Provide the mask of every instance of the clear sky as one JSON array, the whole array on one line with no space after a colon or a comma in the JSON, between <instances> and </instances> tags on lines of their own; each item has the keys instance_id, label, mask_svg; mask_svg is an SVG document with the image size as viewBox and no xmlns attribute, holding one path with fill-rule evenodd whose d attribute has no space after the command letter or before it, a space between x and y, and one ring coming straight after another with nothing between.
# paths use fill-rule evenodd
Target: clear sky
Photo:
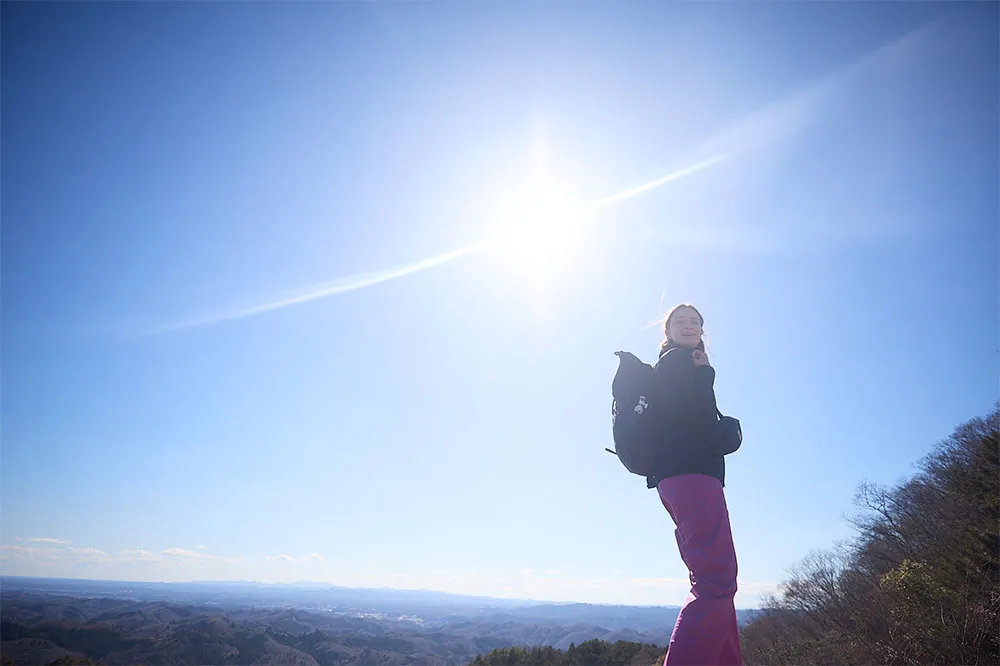
<instances>
[{"instance_id":1,"label":"clear sky","mask_svg":"<svg viewBox=\"0 0 1000 666\"><path fill-rule=\"evenodd\" d=\"M998 398L998 5L994 3L573 3L4 3L2 9L2 573L145 580L322 580L347 585L409 587L552 600L680 605L688 588L669 517L653 492L611 457L610 387L619 348L653 361L660 334L653 322L677 301L693 301L705 315L720 407L744 421L745 446L728 459L727 493L740 565L739 606L753 606L806 554L852 534L843 519L862 479L893 484L958 423L987 412Z\"/></svg>"}]
</instances>

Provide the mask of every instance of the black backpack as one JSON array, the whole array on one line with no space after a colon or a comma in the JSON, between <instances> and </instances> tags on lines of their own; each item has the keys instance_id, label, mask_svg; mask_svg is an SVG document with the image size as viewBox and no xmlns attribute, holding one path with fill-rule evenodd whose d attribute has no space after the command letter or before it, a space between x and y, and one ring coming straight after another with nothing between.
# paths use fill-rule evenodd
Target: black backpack
<instances>
[{"instance_id":1,"label":"black backpack","mask_svg":"<svg viewBox=\"0 0 1000 666\"><path fill-rule=\"evenodd\" d=\"M645 477L653 475L658 456L666 444L663 439L662 420L654 395L655 367L645 363L629 352L620 351L615 353L619 360L619 366L612 384L612 421L615 450L605 449L616 455L629 472ZM733 453L741 447L743 435L740 421L732 416L725 416L717 409L718 418L709 433L709 445L719 454L724 456Z\"/></svg>"},{"instance_id":2,"label":"black backpack","mask_svg":"<svg viewBox=\"0 0 1000 666\"><path fill-rule=\"evenodd\" d=\"M629 472L645 477L653 473L655 464L662 445L658 410L653 396L654 386L654 368L628 352L620 351L614 353L619 359L619 365L612 384L612 425L615 450L605 449L616 455Z\"/></svg>"}]
</instances>

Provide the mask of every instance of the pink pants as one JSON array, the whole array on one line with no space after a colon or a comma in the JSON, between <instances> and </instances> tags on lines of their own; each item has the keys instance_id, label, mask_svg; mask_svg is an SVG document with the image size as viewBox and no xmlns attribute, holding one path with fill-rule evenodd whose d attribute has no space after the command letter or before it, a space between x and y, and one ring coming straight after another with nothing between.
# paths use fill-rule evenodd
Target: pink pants
<instances>
[{"instance_id":1,"label":"pink pants","mask_svg":"<svg viewBox=\"0 0 1000 666\"><path fill-rule=\"evenodd\" d=\"M737 585L737 563L723 487L718 479L704 474L688 474L661 480L657 486L659 497L676 525L675 535L681 557L689 570L691 592L679 614L670 639L664 666L685 665L742 665L734 601Z\"/></svg>"}]
</instances>

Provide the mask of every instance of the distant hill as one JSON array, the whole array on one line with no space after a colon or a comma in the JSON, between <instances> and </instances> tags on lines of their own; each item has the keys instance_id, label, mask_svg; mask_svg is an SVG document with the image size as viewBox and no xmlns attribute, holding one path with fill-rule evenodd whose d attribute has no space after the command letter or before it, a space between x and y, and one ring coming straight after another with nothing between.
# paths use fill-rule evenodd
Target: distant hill
<instances>
[{"instance_id":1,"label":"distant hill","mask_svg":"<svg viewBox=\"0 0 1000 666\"><path fill-rule=\"evenodd\" d=\"M385 588L349 588L318 582L269 584L244 581L168 583L1 576L0 588L49 595L62 595L76 597L97 597L222 606L259 605L368 609L386 613L417 609L437 615L483 609L509 609L535 605L544 602L463 595L425 590L404 590Z\"/></svg>"},{"instance_id":2,"label":"distant hill","mask_svg":"<svg viewBox=\"0 0 1000 666\"><path fill-rule=\"evenodd\" d=\"M606 642L665 645L678 611L677 607L639 607L578 604L543 604L505 607L455 606L448 599L444 608L434 606L422 595L411 596L411 606L388 594L388 606L373 605L366 599L360 608L340 600L335 606L327 600L306 608L283 605L237 605L213 588L213 605L177 603L155 599L166 595L170 586L155 586L152 602L128 597L143 596L133 588L119 597L100 597L82 581L41 582L37 579L5 579L0 600L2 623L0 648L5 664L50 664L59 659L108 664L160 663L225 664L276 663L317 664L433 664L457 666L501 648L547 646L565 650L596 639ZM67 584L89 596L67 596ZM186 597L190 591L182 587L177 596ZM38 592L48 585L55 593ZM243 599L244 589L234 598Z\"/></svg>"}]
</instances>

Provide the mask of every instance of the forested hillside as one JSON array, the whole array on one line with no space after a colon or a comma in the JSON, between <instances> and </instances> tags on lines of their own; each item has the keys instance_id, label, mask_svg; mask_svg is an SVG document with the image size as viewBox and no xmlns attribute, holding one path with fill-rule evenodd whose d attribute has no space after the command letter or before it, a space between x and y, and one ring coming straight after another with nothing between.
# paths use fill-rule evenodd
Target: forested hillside
<instances>
[{"instance_id":1,"label":"forested hillside","mask_svg":"<svg viewBox=\"0 0 1000 666\"><path fill-rule=\"evenodd\" d=\"M777 597L769 599L760 613L742 632L742 649L746 664L1000 664L1000 416L1000 404L987 416L964 423L919 462L917 473L896 487L886 488L863 482L859 488L852 524L857 534L851 542L808 555L794 570Z\"/></svg>"}]
</instances>

